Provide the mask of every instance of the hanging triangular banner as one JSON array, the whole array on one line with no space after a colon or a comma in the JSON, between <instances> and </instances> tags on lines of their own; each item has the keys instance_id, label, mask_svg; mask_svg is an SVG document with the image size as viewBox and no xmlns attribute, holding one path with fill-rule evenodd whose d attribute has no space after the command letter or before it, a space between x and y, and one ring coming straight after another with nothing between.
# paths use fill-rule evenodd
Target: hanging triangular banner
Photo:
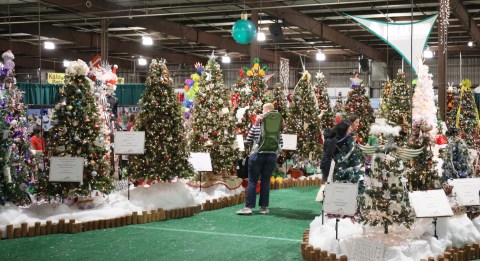
<instances>
[{"instance_id":1,"label":"hanging triangular banner","mask_svg":"<svg viewBox=\"0 0 480 261\"><path fill-rule=\"evenodd\" d=\"M435 22L438 16L438 14L420 21L404 23L391 23L378 21L352 16L347 14L347 16L351 18L363 26L368 30L379 37L397 51L407 62L411 66L416 74L418 67L418 58L423 57L423 52L426 47L426 43Z\"/></svg>"}]
</instances>

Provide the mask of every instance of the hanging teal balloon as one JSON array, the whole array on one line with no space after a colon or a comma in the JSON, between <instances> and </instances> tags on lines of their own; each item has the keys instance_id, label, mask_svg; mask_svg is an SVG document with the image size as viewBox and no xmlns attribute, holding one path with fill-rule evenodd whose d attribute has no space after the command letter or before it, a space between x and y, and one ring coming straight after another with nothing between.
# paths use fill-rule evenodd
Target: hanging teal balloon
<instances>
[{"instance_id":1,"label":"hanging teal balloon","mask_svg":"<svg viewBox=\"0 0 480 261\"><path fill-rule=\"evenodd\" d=\"M241 19L236 22L235 23L232 28L232 35L235 41L240 44L246 44L250 43L253 39L255 39L257 31L256 32L256 27L254 23L247 19L247 14L242 12Z\"/></svg>"}]
</instances>

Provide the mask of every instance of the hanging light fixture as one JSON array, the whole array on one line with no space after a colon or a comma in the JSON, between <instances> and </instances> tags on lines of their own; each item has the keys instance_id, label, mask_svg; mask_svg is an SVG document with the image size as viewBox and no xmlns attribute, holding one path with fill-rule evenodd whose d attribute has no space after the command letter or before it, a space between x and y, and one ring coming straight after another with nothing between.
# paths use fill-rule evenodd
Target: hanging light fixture
<instances>
[{"instance_id":1,"label":"hanging light fixture","mask_svg":"<svg viewBox=\"0 0 480 261\"><path fill-rule=\"evenodd\" d=\"M153 39L149 36L142 36L142 44L145 45L153 45Z\"/></svg>"},{"instance_id":2,"label":"hanging light fixture","mask_svg":"<svg viewBox=\"0 0 480 261\"><path fill-rule=\"evenodd\" d=\"M139 58L138 59L138 63L140 66L144 66L147 65L147 62L145 58L141 57Z\"/></svg>"},{"instance_id":3,"label":"hanging light fixture","mask_svg":"<svg viewBox=\"0 0 480 261\"><path fill-rule=\"evenodd\" d=\"M320 50L319 49L316 55L316 60L319 61L324 61L326 58L325 54Z\"/></svg>"},{"instance_id":4,"label":"hanging light fixture","mask_svg":"<svg viewBox=\"0 0 480 261\"><path fill-rule=\"evenodd\" d=\"M223 57L222 55L222 63L226 63L227 64L231 62L231 60L226 51Z\"/></svg>"},{"instance_id":5,"label":"hanging light fixture","mask_svg":"<svg viewBox=\"0 0 480 261\"><path fill-rule=\"evenodd\" d=\"M428 45L427 47L424 51L423 54L424 58L427 58L428 59L433 57L433 53L429 47Z\"/></svg>"},{"instance_id":6,"label":"hanging light fixture","mask_svg":"<svg viewBox=\"0 0 480 261\"><path fill-rule=\"evenodd\" d=\"M262 31L260 27L259 27L257 36L257 40L258 42L262 42L266 40L266 36L264 32Z\"/></svg>"},{"instance_id":7,"label":"hanging light fixture","mask_svg":"<svg viewBox=\"0 0 480 261\"><path fill-rule=\"evenodd\" d=\"M468 44L469 47L473 47L474 44L473 41L469 41Z\"/></svg>"},{"instance_id":8,"label":"hanging light fixture","mask_svg":"<svg viewBox=\"0 0 480 261\"><path fill-rule=\"evenodd\" d=\"M55 45L54 43L50 41L46 41L45 43L44 41L44 48L50 50L51 50L55 49Z\"/></svg>"}]
</instances>

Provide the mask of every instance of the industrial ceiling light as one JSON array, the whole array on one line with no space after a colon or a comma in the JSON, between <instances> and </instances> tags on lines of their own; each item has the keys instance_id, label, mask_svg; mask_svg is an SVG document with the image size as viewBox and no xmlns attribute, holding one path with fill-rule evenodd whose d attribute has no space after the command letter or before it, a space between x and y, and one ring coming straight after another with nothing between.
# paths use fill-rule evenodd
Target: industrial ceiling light
<instances>
[{"instance_id":1,"label":"industrial ceiling light","mask_svg":"<svg viewBox=\"0 0 480 261\"><path fill-rule=\"evenodd\" d=\"M140 66L144 66L147 65L147 62L145 58L141 57L139 58L138 59L138 63Z\"/></svg>"},{"instance_id":2,"label":"industrial ceiling light","mask_svg":"<svg viewBox=\"0 0 480 261\"><path fill-rule=\"evenodd\" d=\"M428 59L433 57L433 53L430 49L428 45L427 47L424 51L423 54L425 59L426 58Z\"/></svg>"},{"instance_id":3,"label":"industrial ceiling light","mask_svg":"<svg viewBox=\"0 0 480 261\"><path fill-rule=\"evenodd\" d=\"M222 56L222 63L227 63L227 64L231 62L231 60L227 53L225 52L224 56Z\"/></svg>"},{"instance_id":4,"label":"industrial ceiling light","mask_svg":"<svg viewBox=\"0 0 480 261\"><path fill-rule=\"evenodd\" d=\"M316 60L319 61L324 61L326 58L325 54L320 50L319 49L316 55Z\"/></svg>"},{"instance_id":5,"label":"industrial ceiling light","mask_svg":"<svg viewBox=\"0 0 480 261\"><path fill-rule=\"evenodd\" d=\"M258 42L262 42L266 40L266 36L264 32L259 28L258 30L257 39Z\"/></svg>"},{"instance_id":6,"label":"industrial ceiling light","mask_svg":"<svg viewBox=\"0 0 480 261\"><path fill-rule=\"evenodd\" d=\"M469 47L473 47L474 44L473 41L469 41L468 44Z\"/></svg>"},{"instance_id":7,"label":"industrial ceiling light","mask_svg":"<svg viewBox=\"0 0 480 261\"><path fill-rule=\"evenodd\" d=\"M142 36L142 44L145 45L153 45L153 39L149 36Z\"/></svg>"},{"instance_id":8,"label":"industrial ceiling light","mask_svg":"<svg viewBox=\"0 0 480 261\"><path fill-rule=\"evenodd\" d=\"M55 49L55 45L54 43L50 41L46 41L45 43L44 41L44 48L50 50Z\"/></svg>"},{"instance_id":9,"label":"industrial ceiling light","mask_svg":"<svg viewBox=\"0 0 480 261\"><path fill-rule=\"evenodd\" d=\"M64 60L63 63L64 67L68 67L70 63L70 61L66 60Z\"/></svg>"}]
</instances>

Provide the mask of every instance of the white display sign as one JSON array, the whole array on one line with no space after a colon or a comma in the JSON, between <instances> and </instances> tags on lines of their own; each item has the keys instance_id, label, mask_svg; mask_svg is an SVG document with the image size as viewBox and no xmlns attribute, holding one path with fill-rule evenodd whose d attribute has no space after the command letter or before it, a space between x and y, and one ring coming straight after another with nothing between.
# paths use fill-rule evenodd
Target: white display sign
<instances>
[{"instance_id":1,"label":"white display sign","mask_svg":"<svg viewBox=\"0 0 480 261\"><path fill-rule=\"evenodd\" d=\"M115 133L114 146L114 154L145 154L145 131L119 131Z\"/></svg>"},{"instance_id":2,"label":"white display sign","mask_svg":"<svg viewBox=\"0 0 480 261\"><path fill-rule=\"evenodd\" d=\"M188 160L192 165L195 171L212 171L212 167L210 154L208 153L191 153Z\"/></svg>"},{"instance_id":3,"label":"white display sign","mask_svg":"<svg viewBox=\"0 0 480 261\"><path fill-rule=\"evenodd\" d=\"M332 214L352 216L356 213L357 207L357 201L358 189L357 184L351 183L333 183L325 185L324 208L324 212L328 214Z\"/></svg>"},{"instance_id":4,"label":"white display sign","mask_svg":"<svg viewBox=\"0 0 480 261\"><path fill-rule=\"evenodd\" d=\"M480 178L467 178L463 179L454 179L448 182L449 184L453 186L453 193L456 193L456 198L459 205L464 206L480 205L479 195L480 191Z\"/></svg>"},{"instance_id":5,"label":"white display sign","mask_svg":"<svg viewBox=\"0 0 480 261\"><path fill-rule=\"evenodd\" d=\"M434 217L444 217L453 216L453 212L446 196L444 190L429 190L427 191L417 191L409 192L409 199L412 206L415 212L417 218Z\"/></svg>"},{"instance_id":6,"label":"white display sign","mask_svg":"<svg viewBox=\"0 0 480 261\"><path fill-rule=\"evenodd\" d=\"M282 149L287 150L297 150L297 135L291 134L282 134L283 144Z\"/></svg>"},{"instance_id":7,"label":"white display sign","mask_svg":"<svg viewBox=\"0 0 480 261\"><path fill-rule=\"evenodd\" d=\"M244 150L245 152L245 148L243 135L236 135L236 141L239 151L243 152Z\"/></svg>"},{"instance_id":8,"label":"white display sign","mask_svg":"<svg viewBox=\"0 0 480 261\"><path fill-rule=\"evenodd\" d=\"M360 238L356 240L355 248L354 249L353 256L355 256L355 260L360 261L379 260L383 260L384 258L385 245L379 242L372 241L367 239Z\"/></svg>"},{"instance_id":9,"label":"white display sign","mask_svg":"<svg viewBox=\"0 0 480 261\"><path fill-rule=\"evenodd\" d=\"M49 182L82 182L83 180L84 158L80 157L51 157L50 161Z\"/></svg>"}]
</instances>

